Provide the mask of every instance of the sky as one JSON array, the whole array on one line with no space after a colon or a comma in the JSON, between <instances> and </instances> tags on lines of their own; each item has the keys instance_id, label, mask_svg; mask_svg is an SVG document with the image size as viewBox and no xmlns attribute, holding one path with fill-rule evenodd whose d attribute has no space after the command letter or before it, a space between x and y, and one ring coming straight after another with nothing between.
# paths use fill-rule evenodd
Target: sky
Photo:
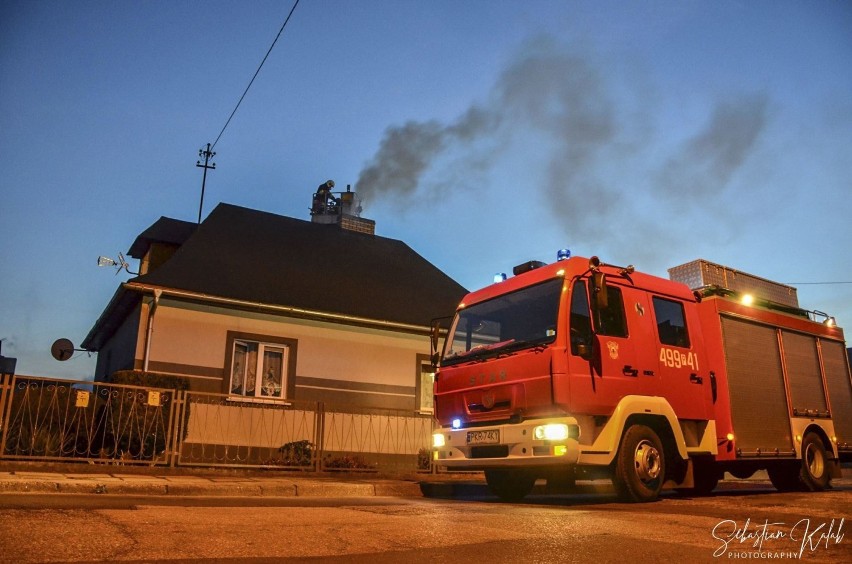
<instances>
[{"instance_id":1,"label":"sky","mask_svg":"<svg viewBox=\"0 0 852 564\"><path fill-rule=\"evenodd\" d=\"M659 1L302 0L227 128L221 131L292 7L293 1L0 1L0 336L3 356L18 358L17 374L91 379L96 357L82 351L63 364L50 357L51 342L64 336L79 346L127 273L96 266L97 256L126 253L136 236L162 216L197 221L202 177L197 151L216 140L216 168L207 174L203 216L223 202L307 220L312 192L326 179L352 186L363 200L363 216L376 221L376 234L401 240L470 290L490 284L494 274L531 259L552 262L559 248L666 277L670 267L700 258L797 287L800 306L833 314L841 326L852 327L852 3L835 0Z\"/></svg>"}]
</instances>

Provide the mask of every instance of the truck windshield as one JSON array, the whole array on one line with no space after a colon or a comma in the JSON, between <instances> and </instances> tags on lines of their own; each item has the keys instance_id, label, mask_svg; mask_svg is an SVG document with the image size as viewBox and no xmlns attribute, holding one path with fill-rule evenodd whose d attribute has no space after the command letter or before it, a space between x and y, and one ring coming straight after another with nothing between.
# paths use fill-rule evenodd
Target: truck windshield
<instances>
[{"instance_id":1,"label":"truck windshield","mask_svg":"<svg viewBox=\"0 0 852 564\"><path fill-rule=\"evenodd\" d=\"M563 280L559 278L526 288L462 309L456 315L445 346L442 364L447 365L554 342L556 335L558 310Z\"/></svg>"}]
</instances>

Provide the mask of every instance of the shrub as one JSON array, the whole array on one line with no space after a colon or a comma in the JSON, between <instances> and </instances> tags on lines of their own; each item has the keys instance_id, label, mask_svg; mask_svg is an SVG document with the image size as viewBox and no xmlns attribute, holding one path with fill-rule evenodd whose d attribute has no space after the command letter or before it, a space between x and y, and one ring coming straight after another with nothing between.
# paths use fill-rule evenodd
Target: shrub
<instances>
[{"instance_id":1,"label":"shrub","mask_svg":"<svg viewBox=\"0 0 852 564\"><path fill-rule=\"evenodd\" d=\"M324 468L329 469L374 469L374 465L372 465L363 459L362 456L345 454L344 455L333 457L331 455L327 455L323 463Z\"/></svg>"},{"instance_id":2,"label":"shrub","mask_svg":"<svg viewBox=\"0 0 852 564\"><path fill-rule=\"evenodd\" d=\"M280 447L278 451L283 454L279 464L286 466L310 466L312 463L313 452L315 448L314 444L307 440L301 440L288 443Z\"/></svg>"}]
</instances>

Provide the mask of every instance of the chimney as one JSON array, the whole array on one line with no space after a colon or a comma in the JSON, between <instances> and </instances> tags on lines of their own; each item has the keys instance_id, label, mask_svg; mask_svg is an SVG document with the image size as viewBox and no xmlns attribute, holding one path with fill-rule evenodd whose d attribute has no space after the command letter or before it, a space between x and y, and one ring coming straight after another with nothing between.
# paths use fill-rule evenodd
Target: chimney
<instances>
[{"instance_id":1,"label":"chimney","mask_svg":"<svg viewBox=\"0 0 852 564\"><path fill-rule=\"evenodd\" d=\"M335 183L331 180L320 185L313 197L311 211L311 219L312 223L335 225L342 229L373 235L375 234L375 221L359 217L362 210L361 202L356 193L351 191L351 185L347 185L346 192L332 192Z\"/></svg>"}]
</instances>

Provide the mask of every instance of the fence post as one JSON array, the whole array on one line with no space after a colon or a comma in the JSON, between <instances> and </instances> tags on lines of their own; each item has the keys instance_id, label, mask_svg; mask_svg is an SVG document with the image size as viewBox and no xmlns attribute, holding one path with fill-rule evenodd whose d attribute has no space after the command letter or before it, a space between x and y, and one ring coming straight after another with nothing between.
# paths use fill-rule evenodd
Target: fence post
<instances>
[{"instance_id":1,"label":"fence post","mask_svg":"<svg viewBox=\"0 0 852 564\"><path fill-rule=\"evenodd\" d=\"M324 443L325 421L325 415L324 402L317 402L316 407L316 415L315 420L316 424L315 435L315 454L314 467L316 472L323 472L323 466Z\"/></svg>"},{"instance_id":2,"label":"fence post","mask_svg":"<svg viewBox=\"0 0 852 564\"><path fill-rule=\"evenodd\" d=\"M186 400L185 396L186 392L182 390L174 390L172 413L173 414L172 423L170 426L170 435L168 441L167 451L169 454L168 467L175 467L180 456L180 450L182 446L182 439L185 428L184 417Z\"/></svg>"},{"instance_id":3,"label":"fence post","mask_svg":"<svg viewBox=\"0 0 852 564\"><path fill-rule=\"evenodd\" d=\"M0 459L5 453L5 447L6 443L9 414L12 404L12 380L13 376L10 374L2 374L0 378ZM7 398L9 406L7 411Z\"/></svg>"}]
</instances>

